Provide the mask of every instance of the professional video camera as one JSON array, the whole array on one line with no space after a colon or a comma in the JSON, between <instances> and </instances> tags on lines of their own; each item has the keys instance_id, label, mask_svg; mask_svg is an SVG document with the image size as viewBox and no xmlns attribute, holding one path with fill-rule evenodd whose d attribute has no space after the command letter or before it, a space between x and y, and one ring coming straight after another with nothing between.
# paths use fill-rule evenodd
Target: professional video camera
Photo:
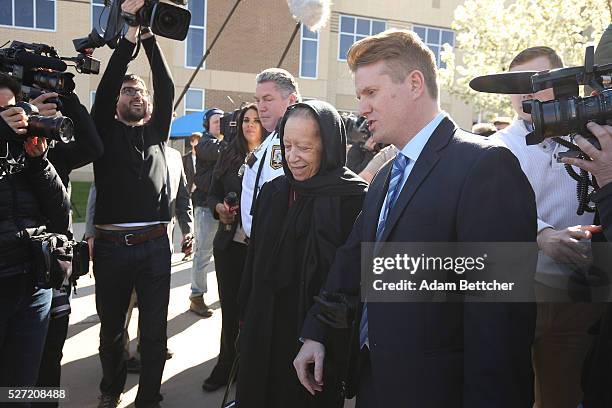
<instances>
[{"instance_id":1,"label":"professional video camera","mask_svg":"<svg viewBox=\"0 0 612 408\"><path fill-rule=\"evenodd\" d=\"M72 73L65 73L68 66L65 61L74 62L77 72L88 74L98 74L100 65L98 61L82 53L75 57L60 57L54 48L46 44L26 43L13 41L9 47L0 49L0 71L7 73L19 81L24 87L34 87L63 94L69 94L74 90L75 86Z\"/></svg>"},{"instance_id":2,"label":"professional video camera","mask_svg":"<svg viewBox=\"0 0 612 408\"><path fill-rule=\"evenodd\" d=\"M67 143L72 140L74 132L74 125L70 118L63 116L59 116L49 117L40 115L37 107L31 104L24 102L19 102L14 105L5 107L0 107L0 111L8 109L12 107L19 107L23 109L28 117L28 125L25 137L35 136L42 137L60 142ZM23 135L15 139L15 141L23 141Z\"/></svg>"},{"instance_id":3,"label":"professional video camera","mask_svg":"<svg viewBox=\"0 0 612 408\"><path fill-rule=\"evenodd\" d=\"M135 14L126 13L121 10L121 5L125 0L105 0L105 6L109 8L106 29L102 35L94 28L87 37L74 39L73 42L77 51L82 52L88 49L98 48L107 45L112 49L116 48L117 44L125 29L125 25L150 27L153 33L163 37L181 41L185 39L188 32L191 19L191 12L181 6L187 5L187 0L171 0L167 2L163 0L145 0L145 5Z\"/></svg>"},{"instance_id":4,"label":"professional video camera","mask_svg":"<svg viewBox=\"0 0 612 408\"><path fill-rule=\"evenodd\" d=\"M343 114L342 117L347 133L347 142L352 144L355 143L364 143L371 135L368 128L368 123L366 118L362 116L358 117L352 114Z\"/></svg>"},{"instance_id":5,"label":"professional video camera","mask_svg":"<svg viewBox=\"0 0 612 408\"><path fill-rule=\"evenodd\" d=\"M30 229L26 229L24 238L28 239L31 246L35 268L35 279L37 286L45 288L61 288L63 282L67 280L73 283L80 277L88 273L89 265L89 250L86 241L75 241L62 234L50 233L46 232L44 227Z\"/></svg>"},{"instance_id":6,"label":"professional video camera","mask_svg":"<svg viewBox=\"0 0 612 408\"><path fill-rule=\"evenodd\" d=\"M559 144L568 148L567 152L558 153L556 158L559 160L564 157L590 158L573 143L573 135L580 134L600 150L599 142L587 129L586 124L591 121L601 124L610 124L612 120L612 64L598 65L594 64L594 47L590 46L586 49L584 66L563 68L540 72L530 71L519 71L488 75L475 78L469 84L472 89L482 92L508 94L531 94L551 87L554 91L555 100L543 102L536 100L523 101L523 111L531 115L535 130L526 136L526 143L530 145L537 144L548 138L552 138ZM596 210L589 206L590 197L589 188L598 189L596 180L583 171L578 175L571 166L566 165L567 173L578 182L577 194L579 201L578 215ZM596 95L583 98L579 96L579 85L588 85L595 91ZM564 135L569 135L571 141L561 138Z\"/></svg>"}]
</instances>

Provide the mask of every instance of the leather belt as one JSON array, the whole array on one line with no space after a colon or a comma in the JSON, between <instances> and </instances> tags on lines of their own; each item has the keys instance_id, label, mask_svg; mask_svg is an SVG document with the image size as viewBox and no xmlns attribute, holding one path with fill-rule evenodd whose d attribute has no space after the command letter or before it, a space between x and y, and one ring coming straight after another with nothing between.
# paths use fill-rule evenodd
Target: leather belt
<instances>
[{"instance_id":1,"label":"leather belt","mask_svg":"<svg viewBox=\"0 0 612 408\"><path fill-rule=\"evenodd\" d=\"M158 225L142 230L135 230L123 232L119 231L111 231L96 229L95 238L107 241L123 244L129 246L141 244L160 237L167 234L167 228L165 224L158 224Z\"/></svg>"}]
</instances>

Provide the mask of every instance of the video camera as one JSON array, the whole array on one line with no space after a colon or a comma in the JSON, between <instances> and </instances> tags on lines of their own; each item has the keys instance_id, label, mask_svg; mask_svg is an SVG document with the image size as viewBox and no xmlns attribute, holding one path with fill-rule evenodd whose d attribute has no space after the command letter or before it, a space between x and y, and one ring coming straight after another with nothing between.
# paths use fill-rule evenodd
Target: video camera
<instances>
[{"instance_id":1,"label":"video camera","mask_svg":"<svg viewBox=\"0 0 612 408\"><path fill-rule=\"evenodd\" d=\"M157 35L175 40L183 41L187 35L191 19L191 14L189 10L179 6L187 5L187 0L170 0L171 3L160 0L145 0L144 6L135 14L126 13L121 10L121 6L124 0L105 0L105 6L109 7L106 29L102 35L94 28L87 37L72 40L78 52L83 52L88 49L98 48L107 45L112 49L116 48L117 44L125 29L125 25L150 27L152 32Z\"/></svg>"},{"instance_id":2,"label":"video camera","mask_svg":"<svg viewBox=\"0 0 612 408\"><path fill-rule=\"evenodd\" d=\"M37 107L26 102L19 102L14 105L5 107L0 107L0 112L13 107L19 107L23 109L28 117L28 125L25 137L35 136L42 137L60 142L67 143L72 140L74 132L74 126L72 121L69 117L61 116L49 117L40 115ZM23 141L25 136L21 136L13 141Z\"/></svg>"},{"instance_id":3,"label":"video camera","mask_svg":"<svg viewBox=\"0 0 612 408\"><path fill-rule=\"evenodd\" d=\"M0 49L0 71L5 72L15 78L25 87L33 87L63 94L69 94L74 90L75 84L73 79L74 74L65 72L68 66L65 61L74 62L77 72L88 74L99 74L100 62L82 53L75 57L60 57L54 48L46 44L28 43L13 41L8 48Z\"/></svg>"},{"instance_id":4,"label":"video camera","mask_svg":"<svg viewBox=\"0 0 612 408\"><path fill-rule=\"evenodd\" d=\"M538 144L547 138L579 133L587 137L592 144L599 148L597 141L586 128L586 124L592 120L600 124L605 124L612 119L612 64L594 65L594 46L586 48L584 67L561 68L543 72L526 71L509 72L478 77L469 82L470 88L480 92L511 94L529 94L550 88L554 90L555 99L550 101L527 100L523 102L523 110L532 116L534 131L527 135L526 139L528 145ZM579 96L579 85L588 85L596 91L596 95L583 98ZM572 156L584 155L574 146Z\"/></svg>"},{"instance_id":5,"label":"video camera","mask_svg":"<svg viewBox=\"0 0 612 408\"><path fill-rule=\"evenodd\" d=\"M362 116L358 117L352 114L347 115L343 113L342 117L347 133L347 143L364 143L371 135L368 128L368 122L366 118Z\"/></svg>"},{"instance_id":6,"label":"video camera","mask_svg":"<svg viewBox=\"0 0 612 408\"><path fill-rule=\"evenodd\" d=\"M60 289L62 285L66 280L73 283L80 277L88 273L89 265L89 249L86 241L73 241L63 234L49 233L43 228L27 229L25 238L29 240L33 255L34 271L34 278L38 287Z\"/></svg>"},{"instance_id":7,"label":"video camera","mask_svg":"<svg viewBox=\"0 0 612 408\"><path fill-rule=\"evenodd\" d=\"M526 136L526 144L531 145L540 143L547 138L552 138L561 145L570 150L556 154L558 162L564 157L590 158L576 145L560 136L569 135L571 141L577 133L583 136L594 146L600 150L600 143L587 129L586 124L592 121L603 125L612 123L612 64L599 65L594 63L594 47L590 46L586 49L584 66L563 68L540 72L530 71L509 72L482 76L472 79L469 84L472 89L481 92L508 94L531 94L546 89L553 88L555 99L550 101L527 100L522 103L523 111L531 115L535 130ZM592 193L589 188L598 189L597 181L583 170L579 176L570 165L565 165L567 173L578 182L577 192L579 203L577 214L581 215L585 211L592 212L596 209L588 205ZM597 93L593 96L579 97L579 85L588 85Z\"/></svg>"}]
</instances>

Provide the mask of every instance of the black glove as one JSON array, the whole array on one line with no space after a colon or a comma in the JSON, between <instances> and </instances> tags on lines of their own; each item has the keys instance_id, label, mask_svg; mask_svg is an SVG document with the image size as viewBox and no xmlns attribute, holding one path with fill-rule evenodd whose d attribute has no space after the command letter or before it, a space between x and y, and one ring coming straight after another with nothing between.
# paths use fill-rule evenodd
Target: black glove
<instances>
[{"instance_id":1,"label":"black glove","mask_svg":"<svg viewBox=\"0 0 612 408\"><path fill-rule=\"evenodd\" d=\"M314 300L320 307L320 313L316 315L316 318L323 323L333 328L342 329L351 328L354 323L359 297L347 295L343 293L331 293L323 291L320 296L315 296Z\"/></svg>"}]
</instances>

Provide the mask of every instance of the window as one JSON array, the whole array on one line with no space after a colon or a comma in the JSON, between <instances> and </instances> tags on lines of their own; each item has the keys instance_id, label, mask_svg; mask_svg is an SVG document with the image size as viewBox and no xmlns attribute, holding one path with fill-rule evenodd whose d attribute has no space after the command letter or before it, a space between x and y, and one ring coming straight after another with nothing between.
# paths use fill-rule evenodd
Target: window
<instances>
[{"instance_id":1,"label":"window","mask_svg":"<svg viewBox=\"0 0 612 408\"><path fill-rule=\"evenodd\" d=\"M56 0L0 0L0 25L28 28L43 30L55 30L55 10Z\"/></svg>"},{"instance_id":2,"label":"window","mask_svg":"<svg viewBox=\"0 0 612 408\"><path fill-rule=\"evenodd\" d=\"M186 94L184 100L184 113L185 115L196 112L200 112L204 110L204 91L200 89L189 89Z\"/></svg>"},{"instance_id":3,"label":"window","mask_svg":"<svg viewBox=\"0 0 612 408\"><path fill-rule=\"evenodd\" d=\"M302 25L301 36L300 70L300 77L311 78L317 78L318 48L318 42L319 36L318 32L311 32L306 26Z\"/></svg>"},{"instance_id":4,"label":"window","mask_svg":"<svg viewBox=\"0 0 612 408\"><path fill-rule=\"evenodd\" d=\"M386 29L386 23L385 21L342 15L340 17L339 48L338 59L342 61L346 60L349 48L357 41L370 35L378 34Z\"/></svg>"},{"instance_id":5,"label":"window","mask_svg":"<svg viewBox=\"0 0 612 408\"><path fill-rule=\"evenodd\" d=\"M99 34L104 35L102 34L106 28L108 17L108 13L109 7L104 7L104 0L91 0L91 14L92 18L91 22L91 26L97 30Z\"/></svg>"},{"instance_id":6,"label":"window","mask_svg":"<svg viewBox=\"0 0 612 408\"><path fill-rule=\"evenodd\" d=\"M413 25L413 31L418 34L421 39L433 52L436 58L436 63L439 68L445 68L446 66L440 59L440 53L443 44L447 43L452 46L454 46L454 31L432 27Z\"/></svg>"},{"instance_id":7,"label":"window","mask_svg":"<svg viewBox=\"0 0 612 408\"><path fill-rule=\"evenodd\" d=\"M185 50L185 66L189 68L196 68L205 52L206 36L206 31L205 27L206 19L206 0L189 0L188 5L188 10L192 13L190 25L186 41Z\"/></svg>"}]
</instances>

